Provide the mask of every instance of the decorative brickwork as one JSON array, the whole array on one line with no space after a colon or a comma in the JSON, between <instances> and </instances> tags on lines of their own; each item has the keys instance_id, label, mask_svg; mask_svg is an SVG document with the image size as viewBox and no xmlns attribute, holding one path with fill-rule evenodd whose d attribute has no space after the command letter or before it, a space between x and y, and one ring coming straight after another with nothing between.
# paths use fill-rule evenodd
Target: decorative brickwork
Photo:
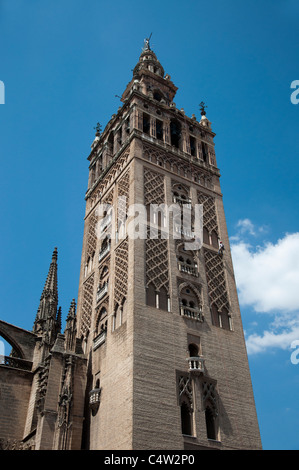
<instances>
[{"instance_id":1,"label":"decorative brickwork","mask_svg":"<svg viewBox=\"0 0 299 470\"><path fill-rule=\"evenodd\" d=\"M129 198L129 189L130 175L130 171L128 170L124 175L118 182L118 200L117 209L118 211L117 218L119 222L123 221L125 223L127 212L128 214ZM120 227L117 228L120 229Z\"/></svg>"},{"instance_id":2,"label":"decorative brickwork","mask_svg":"<svg viewBox=\"0 0 299 470\"><path fill-rule=\"evenodd\" d=\"M97 241L96 228L97 220L97 216L96 211L93 211L88 220L88 231L87 242L86 259L88 259L88 257L93 257L96 250Z\"/></svg>"},{"instance_id":3,"label":"decorative brickwork","mask_svg":"<svg viewBox=\"0 0 299 470\"><path fill-rule=\"evenodd\" d=\"M198 203L203 205L203 224L204 228L206 228L211 235L212 231L214 231L218 235L219 232L218 227L216 212L215 205L215 201L214 197L205 194L200 192L198 192Z\"/></svg>"},{"instance_id":4,"label":"decorative brickwork","mask_svg":"<svg viewBox=\"0 0 299 470\"><path fill-rule=\"evenodd\" d=\"M81 319L81 332L84 336L85 335L89 329L91 325L91 318L93 301L94 283L94 272L85 282L83 286L83 299Z\"/></svg>"},{"instance_id":5,"label":"decorative brickwork","mask_svg":"<svg viewBox=\"0 0 299 470\"><path fill-rule=\"evenodd\" d=\"M168 240L160 239L152 239L146 238L146 286L150 285L148 284L153 283L158 292L163 286L166 290L168 294L169 291L169 276L168 253Z\"/></svg>"},{"instance_id":6,"label":"decorative brickwork","mask_svg":"<svg viewBox=\"0 0 299 470\"><path fill-rule=\"evenodd\" d=\"M161 204L165 203L164 175L154 172L145 167L144 170L144 202L145 206L152 204Z\"/></svg>"},{"instance_id":7,"label":"decorative brickwork","mask_svg":"<svg viewBox=\"0 0 299 470\"><path fill-rule=\"evenodd\" d=\"M180 376L178 380L179 396L180 403L184 395L188 400L191 408L192 410L193 406L193 395L192 384L192 380L190 376Z\"/></svg>"},{"instance_id":8,"label":"decorative brickwork","mask_svg":"<svg viewBox=\"0 0 299 470\"><path fill-rule=\"evenodd\" d=\"M114 305L121 305L127 296L128 280L128 240L127 238L115 249L115 284L114 301Z\"/></svg>"},{"instance_id":9,"label":"decorative brickwork","mask_svg":"<svg viewBox=\"0 0 299 470\"><path fill-rule=\"evenodd\" d=\"M229 303L226 284L223 261L222 257L217 253L213 252L210 250L205 249L204 254L208 287L209 296L211 305L215 305L220 312L224 306L229 311Z\"/></svg>"}]
</instances>

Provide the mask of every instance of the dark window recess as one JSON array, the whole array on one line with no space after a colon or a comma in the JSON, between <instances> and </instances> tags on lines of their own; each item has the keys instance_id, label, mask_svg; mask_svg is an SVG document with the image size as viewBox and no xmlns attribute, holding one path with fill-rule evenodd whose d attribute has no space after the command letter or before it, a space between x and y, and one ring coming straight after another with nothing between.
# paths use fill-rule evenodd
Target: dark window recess
<instances>
[{"instance_id":1,"label":"dark window recess","mask_svg":"<svg viewBox=\"0 0 299 470\"><path fill-rule=\"evenodd\" d=\"M194 137L190 136L190 151L192 156L195 156L196 154L196 141Z\"/></svg>"},{"instance_id":2,"label":"dark window recess","mask_svg":"<svg viewBox=\"0 0 299 470\"><path fill-rule=\"evenodd\" d=\"M143 113L143 132L147 134L149 134L150 128L150 116L147 114Z\"/></svg>"},{"instance_id":3,"label":"dark window recess","mask_svg":"<svg viewBox=\"0 0 299 470\"><path fill-rule=\"evenodd\" d=\"M154 285L151 283L150 283L147 289L146 294L146 301L147 305L154 307L156 307L156 294Z\"/></svg>"},{"instance_id":4,"label":"dark window recess","mask_svg":"<svg viewBox=\"0 0 299 470\"><path fill-rule=\"evenodd\" d=\"M212 411L210 407L207 407L205 411L205 415L206 425L207 435L208 439L211 439L216 440L215 421L215 419Z\"/></svg>"},{"instance_id":5,"label":"dark window recess","mask_svg":"<svg viewBox=\"0 0 299 470\"><path fill-rule=\"evenodd\" d=\"M180 141L181 135L181 126L179 122L175 120L172 120L170 123L170 129L171 141L171 145L175 146L175 147L179 148Z\"/></svg>"},{"instance_id":6,"label":"dark window recess","mask_svg":"<svg viewBox=\"0 0 299 470\"><path fill-rule=\"evenodd\" d=\"M160 102L162 100L163 96L159 91L155 91L153 95L153 97L156 101Z\"/></svg>"},{"instance_id":7,"label":"dark window recess","mask_svg":"<svg viewBox=\"0 0 299 470\"><path fill-rule=\"evenodd\" d=\"M206 144L203 141L202 143L202 151L203 159L206 163L208 160L208 156Z\"/></svg>"},{"instance_id":8,"label":"dark window recess","mask_svg":"<svg viewBox=\"0 0 299 470\"><path fill-rule=\"evenodd\" d=\"M163 125L162 121L158 120L156 120L156 135L157 139L162 140L163 140Z\"/></svg>"},{"instance_id":9,"label":"dark window recess","mask_svg":"<svg viewBox=\"0 0 299 470\"><path fill-rule=\"evenodd\" d=\"M191 415L191 414L190 410L188 406L184 401L181 406L181 426L182 434L187 435L192 435Z\"/></svg>"}]
</instances>

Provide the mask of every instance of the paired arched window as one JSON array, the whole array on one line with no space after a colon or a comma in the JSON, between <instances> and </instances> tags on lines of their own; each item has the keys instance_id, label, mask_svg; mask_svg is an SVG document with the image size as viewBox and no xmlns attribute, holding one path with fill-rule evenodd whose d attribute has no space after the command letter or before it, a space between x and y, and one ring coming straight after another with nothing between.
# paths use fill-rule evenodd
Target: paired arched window
<instances>
[{"instance_id":1,"label":"paired arched window","mask_svg":"<svg viewBox=\"0 0 299 470\"><path fill-rule=\"evenodd\" d=\"M162 286L159 290L156 290L156 289L153 283L150 283L147 288L146 291L146 304L149 306L157 308L168 311L170 310L169 305L169 296L167 291L165 287Z\"/></svg>"},{"instance_id":2,"label":"paired arched window","mask_svg":"<svg viewBox=\"0 0 299 470\"><path fill-rule=\"evenodd\" d=\"M177 252L177 256L178 268L180 272L194 276L198 277L198 267L197 262L195 259L193 252L184 249L184 244L178 246Z\"/></svg>"},{"instance_id":3,"label":"paired arched window","mask_svg":"<svg viewBox=\"0 0 299 470\"><path fill-rule=\"evenodd\" d=\"M221 310L218 310L217 306L213 303L211 307L212 323L216 326L227 330L232 330L232 326L231 317L229 310L225 307L224 308L223 306Z\"/></svg>"},{"instance_id":4,"label":"paired arched window","mask_svg":"<svg viewBox=\"0 0 299 470\"><path fill-rule=\"evenodd\" d=\"M127 302L124 298L121 304L116 304L113 316L112 331L114 331L118 328L126 321L127 317Z\"/></svg>"},{"instance_id":5,"label":"paired arched window","mask_svg":"<svg viewBox=\"0 0 299 470\"><path fill-rule=\"evenodd\" d=\"M187 285L181 289L180 294L180 315L184 316L198 320L201 320L202 312L202 306L198 295L192 287Z\"/></svg>"}]
</instances>

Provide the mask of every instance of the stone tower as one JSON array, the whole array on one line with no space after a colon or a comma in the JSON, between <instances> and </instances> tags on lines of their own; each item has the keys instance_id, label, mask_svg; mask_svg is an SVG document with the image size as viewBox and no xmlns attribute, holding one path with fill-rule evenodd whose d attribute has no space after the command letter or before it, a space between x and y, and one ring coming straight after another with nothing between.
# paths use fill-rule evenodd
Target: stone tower
<instances>
[{"instance_id":1,"label":"stone tower","mask_svg":"<svg viewBox=\"0 0 299 470\"><path fill-rule=\"evenodd\" d=\"M82 341L87 360L87 385L82 447L86 449L169 449L259 449L261 444L226 225L214 146L214 133L202 102L200 120L186 116L183 110L177 109L174 100L177 89L146 40L132 78L121 97L122 105L103 130L98 126L89 157L89 173L78 303L77 334ZM174 223L170 215L169 236L165 238L165 213L151 209L164 204L168 207L174 204L189 214L190 226L181 225L181 218ZM199 204L203 209L202 245L197 248L184 244L194 236L194 210ZM145 208L145 224L136 222L136 207ZM140 236L130 236L129 224L135 228L135 235L140 230ZM153 227L157 236L150 236Z\"/></svg>"}]
</instances>

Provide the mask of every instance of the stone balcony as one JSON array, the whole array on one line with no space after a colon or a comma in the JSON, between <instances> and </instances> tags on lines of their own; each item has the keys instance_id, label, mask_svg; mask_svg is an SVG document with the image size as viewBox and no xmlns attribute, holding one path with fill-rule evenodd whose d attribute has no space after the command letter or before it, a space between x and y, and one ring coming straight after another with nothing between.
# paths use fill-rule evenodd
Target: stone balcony
<instances>
[{"instance_id":1,"label":"stone balcony","mask_svg":"<svg viewBox=\"0 0 299 470\"><path fill-rule=\"evenodd\" d=\"M99 388L97 388L92 390L89 393L89 404L90 408L94 409L100 406L101 389Z\"/></svg>"},{"instance_id":2,"label":"stone balcony","mask_svg":"<svg viewBox=\"0 0 299 470\"><path fill-rule=\"evenodd\" d=\"M191 357L187 358L188 364L188 368L189 372L204 372L204 358L201 356L193 356L195 357Z\"/></svg>"},{"instance_id":3,"label":"stone balcony","mask_svg":"<svg viewBox=\"0 0 299 470\"><path fill-rule=\"evenodd\" d=\"M105 296L108 291L108 283L109 282L105 283L103 287L99 289L98 289L96 297L97 302L98 302Z\"/></svg>"},{"instance_id":4,"label":"stone balcony","mask_svg":"<svg viewBox=\"0 0 299 470\"><path fill-rule=\"evenodd\" d=\"M204 320L204 316L201 308L192 308L188 306L185 306L181 304L180 307L180 315L192 319L203 322Z\"/></svg>"},{"instance_id":5,"label":"stone balcony","mask_svg":"<svg viewBox=\"0 0 299 470\"><path fill-rule=\"evenodd\" d=\"M26 371L31 371L32 367L32 362L19 358L17 358L9 356L1 356L0 354L0 366L4 366L16 369L18 369Z\"/></svg>"},{"instance_id":6,"label":"stone balcony","mask_svg":"<svg viewBox=\"0 0 299 470\"><path fill-rule=\"evenodd\" d=\"M103 330L94 338L93 343L93 350L97 349L99 347L104 343L105 343L107 334L106 330Z\"/></svg>"}]
</instances>

